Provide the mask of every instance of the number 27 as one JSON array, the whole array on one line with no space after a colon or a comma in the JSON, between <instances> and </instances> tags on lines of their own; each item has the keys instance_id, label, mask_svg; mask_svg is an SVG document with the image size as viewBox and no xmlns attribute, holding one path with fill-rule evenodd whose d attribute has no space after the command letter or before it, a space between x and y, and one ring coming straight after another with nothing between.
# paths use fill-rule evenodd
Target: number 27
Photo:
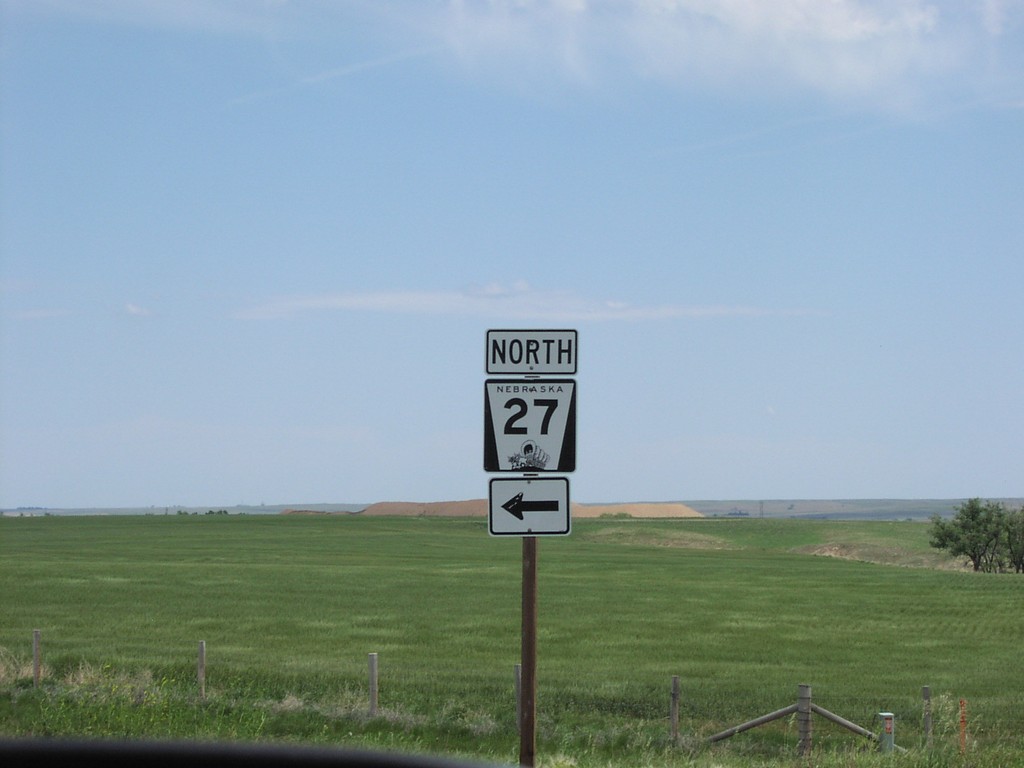
<instances>
[{"instance_id":1,"label":"number 27","mask_svg":"<svg viewBox=\"0 0 1024 768\"><path fill-rule=\"evenodd\" d=\"M528 434L528 429L524 426L515 425L528 414L529 405L523 398L510 398L503 407L510 410L514 409L514 413L505 421L504 434ZM533 406L546 408L541 425L541 435L547 435L552 417L558 405L558 399L533 399Z\"/></svg>"}]
</instances>

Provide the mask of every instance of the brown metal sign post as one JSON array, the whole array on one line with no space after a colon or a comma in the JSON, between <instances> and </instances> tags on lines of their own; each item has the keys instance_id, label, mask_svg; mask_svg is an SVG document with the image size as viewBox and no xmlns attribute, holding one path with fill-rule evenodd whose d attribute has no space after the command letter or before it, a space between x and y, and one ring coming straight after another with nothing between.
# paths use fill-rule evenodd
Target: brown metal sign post
<instances>
[{"instance_id":1,"label":"brown metal sign post","mask_svg":"<svg viewBox=\"0 0 1024 768\"><path fill-rule=\"evenodd\" d=\"M533 768L535 761L536 737L536 680L537 656L537 538L531 536L523 537L522 583L521 685L520 702L521 721L520 726L520 767Z\"/></svg>"}]
</instances>

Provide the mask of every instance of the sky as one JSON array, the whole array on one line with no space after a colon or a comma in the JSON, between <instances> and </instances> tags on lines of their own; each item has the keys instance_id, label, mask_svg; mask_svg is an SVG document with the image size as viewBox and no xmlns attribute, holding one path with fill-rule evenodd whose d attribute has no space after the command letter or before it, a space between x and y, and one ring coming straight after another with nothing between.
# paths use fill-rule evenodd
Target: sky
<instances>
[{"instance_id":1,"label":"sky","mask_svg":"<svg viewBox=\"0 0 1024 768\"><path fill-rule=\"evenodd\" d=\"M483 469L485 338L490 329L577 329L577 458L570 498L585 503L717 499L1024 497L1024 0L293 0L0 0L0 507L105 507L454 500L486 497L490 477Z\"/></svg>"}]
</instances>

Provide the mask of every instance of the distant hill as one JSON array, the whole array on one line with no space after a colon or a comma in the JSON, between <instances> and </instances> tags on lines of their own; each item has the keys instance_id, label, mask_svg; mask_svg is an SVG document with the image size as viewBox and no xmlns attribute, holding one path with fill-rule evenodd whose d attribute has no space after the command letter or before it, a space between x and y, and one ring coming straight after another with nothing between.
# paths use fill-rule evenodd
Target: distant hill
<instances>
[{"instance_id":1,"label":"distant hill","mask_svg":"<svg viewBox=\"0 0 1024 768\"><path fill-rule=\"evenodd\" d=\"M857 499L835 500L722 500L690 501L684 502L707 517L786 517L847 520L926 520L936 513L944 517L953 516L956 507L966 499ZM1001 501L1012 509L1019 508L1024 502L1022 498L991 499L993 501Z\"/></svg>"},{"instance_id":2,"label":"distant hill","mask_svg":"<svg viewBox=\"0 0 1024 768\"><path fill-rule=\"evenodd\" d=\"M421 503L413 502L382 502L368 506L361 514L370 516L465 516L486 517L488 513L488 502L486 498L462 501ZM702 517L701 513L684 504L676 502L662 503L600 504L572 504L572 517L577 518L595 518L605 516L621 516L637 518L675 518Z\"/></svg>"},{"instance_id":3,"label":"distant hill","mask_svg":"<svg viewBox=\"0 0 1024 768\"><path fill-rule=\"evenodd\" d=\"M572 504L573 518L593 518L607 516L638 518L789 518L848 520L907 520L926 521L935 514L949 518L965 499L865 499L813 500L707 500ZM487 499L466 500L426 502L391 501L368 504L328 503L265 505L160 506L121 508L60 508L26 507L0 510L4 517L56 515L119 515L232 514L345 515L358 514L374 516L487 517ZM1011 509L1017 509L1024 505L1024 498L989 498L985 500L1001 502Z\"/></svg>"}]
</instances>

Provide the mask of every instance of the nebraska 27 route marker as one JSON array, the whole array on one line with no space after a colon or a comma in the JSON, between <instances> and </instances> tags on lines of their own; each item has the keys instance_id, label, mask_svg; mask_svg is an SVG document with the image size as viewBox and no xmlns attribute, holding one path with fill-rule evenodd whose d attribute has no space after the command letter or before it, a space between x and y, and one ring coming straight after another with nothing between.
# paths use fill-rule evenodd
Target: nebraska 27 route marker
<instances>
[{"instance_id":1,"label":"nebraska 27 route marker","mask_svg":"<svg viewBox=\"0 0 1024 768\"><path fill-rule=\"evenodd\" d=\"M508 535L516 536L567 535L571 532L568 478L560 477L537 477L533 478L495 478L490 481L489 494L489 532L496 536Z\"/></svg>"},{"instance_id":2,"label":"nebraska 27 route marker","mask_svg":"<svg viewBox=\"0 0 1024 768\"><path fill-rule=\"evenodd\" d=\"M491 472L574 472L576 467L576 382L571 379L543 379L531 380L489 379L485 381L484 416L484 470Z\"/></svg>"}]
</instances>

